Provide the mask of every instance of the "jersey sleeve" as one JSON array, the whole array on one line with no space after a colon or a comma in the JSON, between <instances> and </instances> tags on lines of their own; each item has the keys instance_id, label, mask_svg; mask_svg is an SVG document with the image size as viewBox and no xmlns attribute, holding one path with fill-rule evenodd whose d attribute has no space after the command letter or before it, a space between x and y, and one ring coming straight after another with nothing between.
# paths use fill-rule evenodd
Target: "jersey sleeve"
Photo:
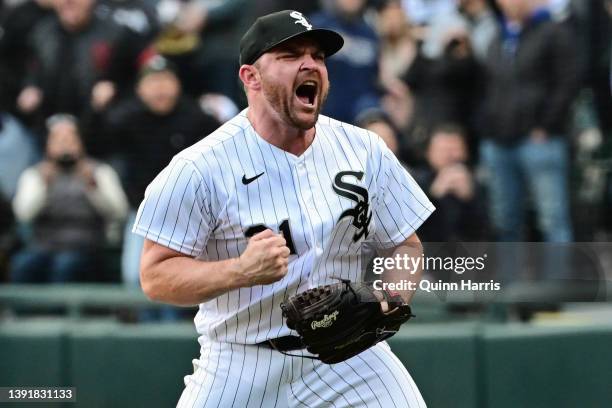
<instances>
[{"instance_id":1,"label":"jersey sleeve","mask_svg":"<svg viewBox=\"0 0 612 408\"><path fill-rule=\"evenodd\" d=\"M133 232L145 238L184 254L195 257L202 254L211 231L215 223L211 207L210 190L205 179L193 163L187 160L175 158L151 183L146 190L144 199L139 208L133 228Z\"/></svg>"},{"instance_id":2,"label":"jersey sleeve","mask_svg":"<svg viewBox=\"0 0 612 408\"><path fill-rule=\"evenodd\" d=\"M417 183L391 151L385 145L380 147L380 167L378 171L379 176L377 181L378 191L378 198L375 203L374 214L376 225L374 240L381 246L387 247L400 244L416 231L435 209L433 205ZM379 143L385 144L380 140Z\"/></svg>"}]
</instances>

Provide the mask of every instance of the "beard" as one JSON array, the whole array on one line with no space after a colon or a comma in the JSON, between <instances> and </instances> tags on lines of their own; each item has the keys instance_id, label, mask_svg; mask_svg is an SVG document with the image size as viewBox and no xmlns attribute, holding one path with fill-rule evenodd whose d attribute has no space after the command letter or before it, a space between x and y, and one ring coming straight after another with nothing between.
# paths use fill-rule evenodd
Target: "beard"
<instances>
[{"instance_id":1,"label":"beard","mask_svg":"<svg viewBox=\"0 0 612 408\"><path fill-rule=\"evenodd\" d=\"M296 104L296 96L293 88L288 89L277 82L262 75L261 79L262 83L262 89L264 97L273 109L285 123L302 130L308 130L315 126L319 115L327 97L329 90L329 85L323 85L322 89L317 94L315 98L315 109L311 112L300 112L301 107Z\"/></svg>"}]
</instances>

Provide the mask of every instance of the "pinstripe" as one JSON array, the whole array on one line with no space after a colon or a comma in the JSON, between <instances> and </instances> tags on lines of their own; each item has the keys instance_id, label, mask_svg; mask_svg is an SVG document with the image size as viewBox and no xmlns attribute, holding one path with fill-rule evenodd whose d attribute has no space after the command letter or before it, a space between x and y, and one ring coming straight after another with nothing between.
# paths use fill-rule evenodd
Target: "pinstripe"
<instances>
[{"instance_id":1,"label":"pinstripe","mask_svg":"<svg viewBox=\"0 0 612 408\"><path fill-rule=\"evenodd\" d=\"M218 308L220 298L225 297L227 306L226 305L226 309L225 315L229 314L229 299L230 293L226 293L223 295L216 297L217 303ZM223 237L222 241L225 245L225 250L227 255L226 260L230 257L227 241L227 239L224 232L221 233ZM228 331L227 324L227 318L223 318L223 323L225 327L225 337L227 338ZM223 184L225 191L229 191L225 183L224 177L220 177ZM212 150L212 155L215 160L219 165L219 161L216 155L214 150ZM214 245L218 245L219 241L220 240L216 240ZM223 148L224 148L223 143L225 142L221 142ZM217 251L219 253L218 248Z\"/></svg>"},{"instance_id":2,"label":"pinstripe","mask_svg":"<svg viewBox=\"0 0 612 408\"><path fill-rule=\"evenodd\" d=\"M237 203L238 211L238 226L232 226L232 231L235 237L237 232L234 231L235 227L240 231L242 231L242 223L240 209L240 203L238 199ZM236 177L234 171L233 166L230 165L229 167L232 174L232 178L234 185L234 190L237 190ZM239 323L239 319L238 314L235 315L236 323L234 337L234 341L237 341L237 335ZM237 308L241 307L241 289L237 289ZM228 154L224 144L223 145L224 151L227 158L230 155ZM236 241L236 253L239 254L238 244ZM235 139L234 141L234 148L235 146ZM248 324L247 327L248 330Z\"/></svg>"},{"instance_id":3,"label":"pinstripe","mask_svg":"<svg viewBox=\"0 0 612 408\"><path fill-rule=\"evenodd\" d=\"M336 163L337 169L340 169L341 167L336 156L337 149L334 149L329 138L325 138L328 143L329 147L328 151L332 152L332 156L333 156ZM335 228L332 235L329 247L328 256L326 260L329 260L329 255L331 255L333 246L336 236L339 231L339 228ZM341 239L338 245L338 249L334 253L339 255L339 251L341 243L344 239L351 226L347 225L344 233L340 235ZM332 264L332 270L337 271L336 265L337 257L334 257ZM342 200L340 196L336 195L340 204L340 208L345 209L342 205ZM337 260L340 261L340 275L343 275L342 267L343 267L342 263L340 259ZM330 184L334 184L331 178L331 171L330 174Z\"/></svg>"},{"instance_id":4,"label":"pinstripe","mask_svg":"<svg viewBox=\"0 0 612 408\"><path fill-rule=\"evenodd\" d=\"M287 198L286 200L285 190L282 177L279 177L283 199L288 212L290 208L287 204ZM304 261L305 257L302 257L301 260L302 267L299 273L299 279L298 284L296 288L296 294L300 287L301 287L302 277L304 266ZM272 157L280 174L280 167L276 155L272 149L272 145L268 144L268 147ZM311 247L306 236L305 232L303 228L300 228L303 235L304 242L308 249L306 252L310 251ZM299 211L300 219L303 226L303 218L302 213L303 212ZM288 286L286 286L283 297L285 298L287 295ZM278 328L277 337L278 337L282 329L282 325ZM290 216L292 214L287 214Z\"/></svg>"},{"instance_id":5,"label":"pinstripe","mask_svg":"<svg viewBox=\"0 0 612 408\"><path fill-rule=\"evenodd\" d=\"M169 240L172 241L180 215L182 207L179 207L171 234ZM196 172L192 172L186 184L185 183L185 188L182 195L181 196L181 204L184 200L187 189L190 187L190 183L195 173Z\"/></svg>"},{"instance_id":6,"label":"pinstripe","mask_svg":"<svg viewBox=\"0 0 612 408\"><path fill-rule=\"evenodd\" d=\"M355 158L359 163L362 169L365 169L366 167L359 157L359 156L353 147L353 143L350 143L354 140L358 138L350 138L343 124L341 124L340 127L345 136L346 140L347 140L347 144L352 151Z\"/></svg>"},{"instance_id":7,"label":"pinstripe","mask_svg":"<svg viewBox=\"0 0 612 408\"><path fill-rule=\"evenodd\" d=\"M290 391L293 397L305 407L309 407L306 403L299 398L294 392L293 388L294 378L295 371L293 363L296 358L294 357L293 357L289 359L291 367L290 370L291 374L291 378L288 380Z\"/></svg>"},{"instance_id":8,"label":"pinstripe","mask_svg":"<svg viewBox=\"0 0 612 408\"><path fill-rule=\"evenodd\" d=\"M258 304L259 312L259 316L257 333L255 336L255 342L259 342L258 338L261 333L262 314L262 300L263 296L259 296L259 306ZM248 155L251 162L251 166L254 172L255 170L255 165L252 158L249 147L248 148L249 142L246 137L246 132L243 131L242 134L245 140L245 145L247 148ZM263 212L263 205L261 195L261 191L257 185L257 190L259 197L260 206L259 209L263 218L265 223L266 215L264 210ZM252 207L249 206L249 210L251 218L253 224L253 216ZM249 185L247 188L247 196L250 196L250 192ZM262 295L264 290L263 286L260 287ZM253 290L254 288L250 289Z\"/></svg>"},{"instance_id":9,"label":"pinstripe","mask_svg":"<svg viewBox=\"0 0 612 408\"><path fill-rule=\"evenodd\" d=\"M289 167L291 167L292 175L293 177L291 178L294 191L298 202L302 203L306 209L310 207L304 199L301 192L301 189L295 186L296 179L298 184L300 184L299 178L299 174L296 174L295 168L291 165L289 161L289 157L287 153L285 153L285 159ZM313 225L312 221L311 216L308 211L305 211L306 215L308 219L308 226L310 227L311 237L314 238L315 234L314 230L312 226Z\"/></svg>"},{"instance_id":10,"label":"pinstripe","mask_svg":"<svg viewBox=\"0 0 612 408\"><path fill-rule=\"evenodd\" d=\"M271 176L270 177L271 172L266 163L260 144L256 140L255 144L260 154L261 161L264 165L265 170L270 176L266 178L270 194L270 198L272 203L272 207L274 214L274 218L277 220L281 219L278 214L276 208L272 187ZM267 332L265 338L269 338L270 332L273 326L272 321L274 313L270 313L270 320ZM272 284L272 290L278 284L280 285L284 279L279 281ZM275 311L274 304L275 296L273 296L272 301L272 310ZM285 284L285 292L287 286ZM286 207L288 213L288 207ZM286 219L289 219L288 215ZM282 327L282 322L280 324Z\"/></svg>"},{"instance_id":11,"label":"pinstripe","mask_svg":"<svg viewBox=\"0 0 612 408\"><path fill-rule=\"evenodd\" d=\"M244 231L245 227L242 221L240 206L240 200L236 200L238 208L238 218L240 225L240 229ZM251 321L251 310L249 307L247 310L248 315L248 319L246 328L245 333L245 337L244 341L246 342L246 337L249 330L250 325ZM232 139L234 145L234 149L236 153L236 157L240 157L238 151L235 138ZM249 294L249 304L251 304L253 292L252 294L252 288L248 288ZM249 209L249 213L251 213L250 206L250 199L247 193L247 204ZM244 169L240 160L238 160L242 171L244 174ZM232 176L235 183L236 175L232 171ZM235 184L235 188L237 191L237 184ZM251 224L252 222L252 216L251 218ZM229 167L232 168L232 166ZM238 323L237 326L238 329Z\"/></svg>"},{"instance_id":12,"label":"pinstripe","mask_svg":"<svg viewBox=\"0 0 612 408\"><path fill-rule=\"evenodd\" d=\"M308 408L310 408L310 406L303 401L294 393L293 388L293 384L290 384L290 389L291 393L296 400L304 406Z\"/></svg>"},{"instance_id":13,"label":"pinstripe","mask_svg":"<svg viewBox=\"0 0 612 408\"><path fill-rule=\"evenodd\" d=\"M405 201L402 201L407 205L403 206L402 206L397 199L396 195L392 195L393 198L401 212L403 217L403 213L401 210L402 208L406 208L413 212L416 217L417 218L421 221L424 221L424 219L420 218L419 213L418 213L413 209L411 204ZM393 179L396 184L401 186L401 184L396 178L392 171L391 175ZM417 198L413 195L415 199L419 204L423 210L427 210L428 207L425 206L419 202ZM405 218L404 216L404 220L406 220Z\"/></svg>"},{"instance_id":14,"label":"pinstripe","mask_svg":"<svg viewBox=\"0 0 612 408\"><path fill-rule=\"evenodd\" d=\"M351 388L351 389L363 403L364 406L366 406L366 403L361 396L357 391L357 389L350 383L346 381L346 379L335 370L333 364L329 366L330 371L331 371L337 375L339 379L345 383L345 384Z\"/></svg>"},{"instance_id":15,"label":"pinstripe","mask_svg":"<svg viewBox=\"0 0 612 408\"><path fill-rule=\"evenodd\" d=\"M317 393L314 389L312 389L304 379L303 375L304 373L304 363L306 359L301 357L300 362L301 362L300 377L302 384L309 390L312 395L317 397L320 400L327 402L328 404L331 403L334 407L336 406L334 402L324 398Z\"/></svg>"},{"instance_id":16,"label":"pinstripe","mask_svg":"<svg viewBox=\"0 0 612 408\"><path fill-rule=\"evenodd\" d=\"M210 343L208 345L206 358L205 356L204 358L204 352L201 352L201 356L200 360L206 359L207 363L206 364L206 368L203 370L205 371L208 366L209 362L208 357L212 351L212 347L213 345L214 344ZM192 386L190 389L189 395L183 405L188 404L190 400L191 400L193 395L194 387ZM189 380L193 384L193 383L197 384L196 380L191 378L198 374L198 378L201 374L201 370L202 371L201 367L197 366L200 370L192 375ZM194 366L194 370L195 372L195 368ZM192 404L193 406L193 401Z\"/></svg>"},{"instance_id":17,"label":"pinstripe","mask_svg":"<svg viewBox=\"0 0 612 408\"><path fill-rule=\"evenodd\" d=\"M275 408L277 407L279 395L280 395L281 386L283 383L283 375L285 367L286 361L287 356L283 354L282 356L283 358L283 363L281 373L279 377L278 387L277 389L275 402L274 407Z\"/></svg>"},{"instance_id":18,"label":"pinstripe","mask_svg":"<svg viewBox=\"0 0 612 408\"><path fill-rule=\"evenodd\" d=\"M206 384L202 384L198 389L198 390L192 404L192 408L194 408L195 404L197 401L199 397L200 392L201 392L205 385ZM210 355L209 353L209 357L207 360L206 368L200 372L202 375L206 376L209 364L211 360L210 359ZM210 388L212 391L212 388L217 377L213 377L213 380ZM221 350L221 346L219 343L219 349L218 353L219 355L218 359L220 358ZM208 391L207 398L205 399L208 399L209 394L210 396L210 391ZM215 371L218 366L218 360L215 369ZM205 407L206 405L206 401L203 406ZM211 346L211 354L212 352L212 344Z\"/></svg>"},{"instance_id":19,"label":"pinstripe","mask_svg":"<svg viewBox=\"0 0 612 408\"><path fill-rule=\"evenodd\" d=\"M196 209L196 201L194 200L191 207L190 212L187 218L190 220L192 219L192 214L195 207ZM180 250L178 251L182 250L188 232L188 228L186 228L184 233L183 238L181 242ZM197 194L202 184L199 184L194 194L198 195ZM201 223L202 221L202 217L200 222Z\"/></svg>"},{"instance_id":20,"label":"pinstripe","mask_svg":"<svg viewBox=\"0 0 612 408\"><path fill-rule=\"evenodd\" d=\"M320 224L321 232L320 230L321 238L321 243L324 243L325 241L324 224L323 219L320 214L318 210L318 205L313 205L313 206L318 217L320 221L321 226ZM313 190L310 182L310 178L307 173L305 177L308 184L308 186L311 191ZM300 182L299 181L299 177L297 177L298 181L298 184L300 184L300 194L302 190ZM307 171L306 165L304 166L306 170ZM314 228L313 230L313 235L314 233ZM319 268L314 268L317 269Z\"/></svg>"},{"instance_id":21,"label":"pinstripe","mask_svg":"<svg viewBox=\"0 0 612 408\"><path fill-rule=\"evenodd\" d=\"M314 360L310 360L311 363L313 367L313 371L317 376L321 382L325 384L336 396L340 396L341 397L346 401L349 406L351 405L344 395L339 393L339 392L332 387L328 382L324 380L322 376L318 373ZM334 404L332 399L332 403L335 407L335 402Z\"/></svg>"},{"instance_id":22,"label":"pinstripe","mask_svg":"<svg viewBox=\"0 0 612 408\"><path fill-rule=\"evenodd\" d=\"M325 168L324 174L326 174L329 180L329 185L333 184L330 173L324 153L321 146L321 155L323 158L323 164ZM322 263L324 270L326 280L329 278L327 261L331 252L327 250L327 254L325 259ZM334 220L334 216L331 204L327 200L327 194L322 194L327 204L330 215L330 219ZM316 175L320 185L321 186L325 185L321 181L321 179L318 173L318 166L314 166ZM332 243L337 231L337 228L333 228L331 241ZM316 163L317 161L315 155L316 150L313 148L313 158ZM336 195L338 202L339 207L341 208L340 196ZM325 138L326 136L322 130L320 133L320 137Z\"/></svg>"},{"instance_id":23,"label":"pinstripe","mask_svg":"<svg viewBox=\"0 0 612 408\"><path fill-rule=\"evenodd\" d=\"M160 193L155 203L155 206L152 213L150 222L147 228L147 231L150 231L157 209L158 206L163 193L172 174L172 172L176 166L176 163L170 170L168 176L165 180ZM163 222L162 224L162 228L160 228L160 232L158 235L158 239L160 234L163 229ZM145 203L145 210L146 208L146 201Z\"/></svg>"},{"instance_id":24,"label":"pinstripe","mask_svg":"<svg viewBox=\"0 0 612 408\"><path fill-rule=\"evenodd\" d=\"M221 406L221 402L223 401L223 397L225 393L226 388L229 381L229 378L231 374L232 369L233 355L234 354L233 347L233 343L229 343L230 349L230 359L228 369L228 377L224 382L223 389L219 398L219 402L216 406ZM237 385L236 390L236 392L238 387Z\"/></svg>"},{"instance_id":25,"label":"pinstripe","mask_svg":"<svg viewBox=\"0 0 612 408\"><path fill-rule=\"evenodd\" d=\"M299 372L300 376L300 380L304 387L309 390L310 394L313 398L315 397L328 403L328 404L332 403L335 407L335 404L333 402L326 399L324 399L313 390L304 379L303 376L303 369L305 358L301 358L299 359L300 363L300 368ZM317 401L315 399L315 406L317 405Z\"/></svg>"},{"instance_id":26,"label":"pinstripe","mask_svg":"<svg viewBox=\"0 0 612 408\"><path fill-rule=\"evenodd\" d=\"M256 299L259 299L257 306L259 310L259 318L257 324L257 333L254 342L257 343L257 337L260 333L261 321L262 310L261 309L261 296L255 296ZM246 189L246 194L249 211L249 215L251 219L251 226L255 223L253 216L253 208L251 205L251 196L248 187ZM251 304L253 297L253 291L260 289L263 293L263 288L258 286L249 288L249 304ZM240 157L236 143L235 136L234 139L234 147L236 150L236 157ZM242 160L238 160L242 172L246 174L244 167L242 163ZM245 145L248 145L248 141L246 140L246 136L243 131L242 133L245 138ZM251 312L249 307L249 326L251 321ZM251 161L251 167L254 167L252 160ZM261 196L260 198L260 205L261 203ZM248 326L247 327L247 333L248 331ZM255 305L252 306L255 308Z\"/></svg>"},{"instance_id":27,"label":"pinstripe","mask_svg":"<svg viewBox=\"0 0 612 408\"><path fill-rule=\"evenodd\" d=\"M383 365L384 365L388 372L392 374L394 371L378 354L371 349L370 348L367 352L372 355ZM405 400L407 405L410 406L409 398L408 397L399 383L398 379L395 375L391 375L397 387L401 392L404 397ZM393 399L393 394L390 394L390 398Z\"/></svg>"},{"instance_id":28,"label":"pinstripe","mask_svg":"<svg viewBox=\"0 0 612 408\"><path fill-rule=\"evenodd\" d=\"M367 150L364 140L363 139L363 138L352 138L350 139L355 140L360 143L364 150L366 152L370 150ZM351 128L355 134L359 132L359 128L357 128L354 124L350 124ZM366 131L368 142L369 140L370 148L371 146L370 131Z\"/></svg>"},{"instance_id":29,"label":"pinstripe","mask_svg":"<svg viewBox=\"0 0 612 408\"><path fill-rule=\"evenodd\" d=\"M386 348L381 346L380 348L394 364L398 371L402 372L407 371L406 369L398 358L393 352ZM412 391L412 395L416 397L415 398L417 402L418 407L421 408L421 404L417 396L421 394L420 393L413 384L413 381L407 381ZM404 396L408 399L405 393ZM402 391L403 393L403 388Z\"/></svg>"},{"instance_id":30,"label":"pinstripe","mask_svg":"<svg viewBox=\"0 0 612 408\"><path fill-rule=\"evenodd\" d=\"M260 407L261 408L263 407L263 403L265 399L265 396L267 391L269 378L270 378L270 369L272 365L273 354L273 350L269 349L268 350L270 354L270 355L268 367L268 371L265 377L266 379L262 396Z\"/></svg>"},{"instance_id":31,"label":"pinstripe","mask_svg":"<svg viewBox=\"0 0 612 408\"><path fill-rule=\"evenodd\" d=\"M243 356L242 361L240 365L240 373L238 377L239 379L242 378L244 370L245 363L247 350L247 346L243 344ZM238 395L241 382L239 380L236 389L236 391L233 398L231 407L233 408L235 404L236 398Z\"/></svg>"},{"instance_id":32,"label":"pinstripe","mask_svg":"<svg viewBox=\"0 0 612 408\"><path fill-rule=\"evenodd\" d=\"M209 399L211 393L214 388L215 381L217 380L218 376L214 375L213 380L207 394L206 399L202 407L206 407L208 399ZM219 344L219 350L216 365L215 363L215 375L219 366L219 365L221 354L221 343L217 343ZM196 397L192 406L192 408L194 408L195 404L195 403L198 399L199 395L200 392L203 387L201 387L198 391ZM208 365L208 361L209 363L210 359L211 358L207 359L207 367Z\"/></svg>"},{"instance_id":33,"label":"pinstripe","mask_svg":"<svg viewBox=\"0 0 612 408\"><path fill-rule=\"evenodd\" d=\"M347 360L339 364L343 364L349 367L356 376L360 378L361 381L359 383L364 385L367 386L373 396L374 396L378 403L381 408L383 408L381 403L377 395L368 383L355 369L350 363L351 359Z\"/></svg>"},{"instance_id":34,"label":"pinstripe","mask_svg":"<svg viewBox=\"0 0 612 408\"><path fill-rule=\"evenodd\" d=\"M378 242L399 240L420 224L433 209L414 181L388 151L379 137L372 133L320 115L314 140L299 157L276 147L257 134L243 111L212 134L179 154L154 182L139 211L135 231L145 237L205 260L221 260L239 256L249 242L244 233L251 225L260 224L278 230L284 221L283 230L291 235L298 255L292 255L287 276L275 283L232 290L200 306L195 322L197 329L210 343L202 348L201 365L191 378L182 403L197 406L244 406L282 406L289 397L293 406L342 406L377 401L380 406L388 393L392 400L389 406L403 399L420 401L418 390L404 386L403 379L382 381L384 398L374 392L379 383L367 384L373 369L387 367L382 371L401 372L395 361L385 354L358 357L335 367L300 360L300 367L294 366L294 360L268 349L268 354L260 354L261 347L247 346L265 339L289 334L278 305L287 295L330 281L332 276L361 280L360 253L363 239L352 241L357 230L349 218L339 219L341 213L356 206L354 201L335 192L335 175L343 171L363 171L363 178L342 180L367 188L373 219L370 232ZM239 177L248 175L264 174L257 182L241 185ZM243 379L234 384L228 384L229 376ZM287 375L290 363L291 382ZM233 344L242 344L242 350Z\"/></svg>"},{"instance_id":35,"label":"pinstripe","mask_svg":"<svg viewBox=\"0 0 612 408\"><path fill-rule=\"evenodd\" d=\"M392 394L387 386L384 381L383 382L378 374L375 378L380 381L380 382L383 386L389 396L389 398L392 402L394 407L397 408L397 407L394 401L393 394ZM361 355L357 355L356 358L360 360L363 364L367 366L372 373L376 373L376 372L368 362Z\"/></svg>"},{"instance_id":36,"label":"pinstripe","mask_svg":"<svg viewBox=\"0 0 612 408\"><path fill-rule=\"evenodd\" d=\"M254 372L253 379L258 378L257 373L257 371L259 367L258 360L259 362L259 353L261 349L262 348L258 347L256 349L256 361L254 367L255 367ZM251 381L251 387L250 387L246 406L249 407L249 403L251 398L252 393L253 385L255 381Z\"/></svg>"},{"instance_id":37,"label":"pinstripe","mask_svg":"<svg viewBox=\"0 0 612 408\"><path fill-rule=\"evenodd\" d=\"M210 192L211 190L211 195L216 201L217 207L220 211L221 207L221 203L219 201L219 196L220 194L215 183L211 181L211 185L209 188ZM201 159L208 168L212 170L207 158L207 157L204 153L200 153L200 157ZM203 179L207 185L205 180L207 179L203 178Z\"/></svg>"},{"instance_id":38,"label":"pinstripe","mask_svg":"<svg viewBox=\"0 0 612 408\"><path fill-rule=\"evenodd\" d=\"M164 230L164 228L166 221L167 216L170 208L170 203L173 201L171 200L168 203L164 212L164 216L161 222L161 227L157 237L159 240L159 238ZM172 189L170 193L170 197L171 199L178 184L178 179L182 173L186 166L186 164L184 164L179 173L177 177L177 182L173 184Z\"/></svg>"}]
</instances>

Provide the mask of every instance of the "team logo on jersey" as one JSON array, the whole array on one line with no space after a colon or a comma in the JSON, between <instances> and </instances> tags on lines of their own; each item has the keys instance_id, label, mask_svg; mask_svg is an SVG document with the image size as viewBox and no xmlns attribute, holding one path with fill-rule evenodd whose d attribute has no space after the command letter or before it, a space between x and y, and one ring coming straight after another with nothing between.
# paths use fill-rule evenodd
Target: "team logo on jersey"
<instances>
[{"instance_id":1,"label":"team logo on jersey","mask_svg":"<svg viewBox=\"0 0 612 408\"><path fill-rule=\"evenodd\" d=\"M293 18L296 19L295 24L300 24L304 26L307 30L311 30L312 29L312 25L308 22L301 12L296 11L292 11L289 15Z\"/></svg>"},{"instance_id":2,"label":"team logo on jersey","mask_svg":"<svg viewBox=\"0 0 612 408\"><path fill-rule=\"evenodd\" d=\"M368 228L372 219L372 215L369 206L369 195L367 190L361 186L343 181L344 176L350 176L355 177L359 182L363 178L364 172L360 171L342 171L337 174L334 179L333 188L336 193L357 203L355 207L345 210L338 219L338 222L345 217L349 216L353 218L352 225L359 230L353 235L353 241L356 242L363 236L368 237Z\"/></svg>"}]
</instances>

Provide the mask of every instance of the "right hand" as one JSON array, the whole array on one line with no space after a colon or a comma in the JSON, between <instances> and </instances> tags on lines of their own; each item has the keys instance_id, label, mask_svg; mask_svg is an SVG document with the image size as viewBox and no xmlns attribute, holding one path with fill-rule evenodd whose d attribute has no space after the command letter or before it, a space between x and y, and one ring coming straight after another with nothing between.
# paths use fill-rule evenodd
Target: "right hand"
<instances>
[{"instance_id":1,"label":"right hand","mask_svg":"<svg viewBox=\"0 0 612 408\"><path fill-rule=\"evenodd\" d=\"M273 283L283 278L286 274L288 270L288 259L290 251L283 236L275 233L268 229L251 237L245 250L238 259L238 278L242 286L246 287Z\"/></svg>"},{"instance_id":2,"label":"right hand","mask_svg":"<svg viewBox=\"0 0 612 408\"><path fill-rule=\"evenodd\" d=\"M17 99L17 105L20 111L24 113L30 113L37 109L40 105L42 101L43 97L43 93L38 87L34 86L26 86L20 93Z\"/></svg>"},{"instance_id":3,"label":"right hand","mask_svg":"<svg viewBox=\"0 0 612 408\"><path fill-rule=\"evenodd\" d=\"M55 178L57 176L58 172L57 166L51 160L46 160L41 163L40 168L40 172L43 179L47 185L51 184L51 183Z\"/></svg>"},{"instance_id":4,"label":"right hand","mask_svg":"<svg viewBox=\"0 0 612 408\"><path fill-rule=\"evenodd\" d=\"M192 34L197 34L201 32L206 25L207 15L207 10L200 4L196 2L185 3L179 13L176 23L175 23L179 30L185 33Z\"/></svg>"}]
</instances>

